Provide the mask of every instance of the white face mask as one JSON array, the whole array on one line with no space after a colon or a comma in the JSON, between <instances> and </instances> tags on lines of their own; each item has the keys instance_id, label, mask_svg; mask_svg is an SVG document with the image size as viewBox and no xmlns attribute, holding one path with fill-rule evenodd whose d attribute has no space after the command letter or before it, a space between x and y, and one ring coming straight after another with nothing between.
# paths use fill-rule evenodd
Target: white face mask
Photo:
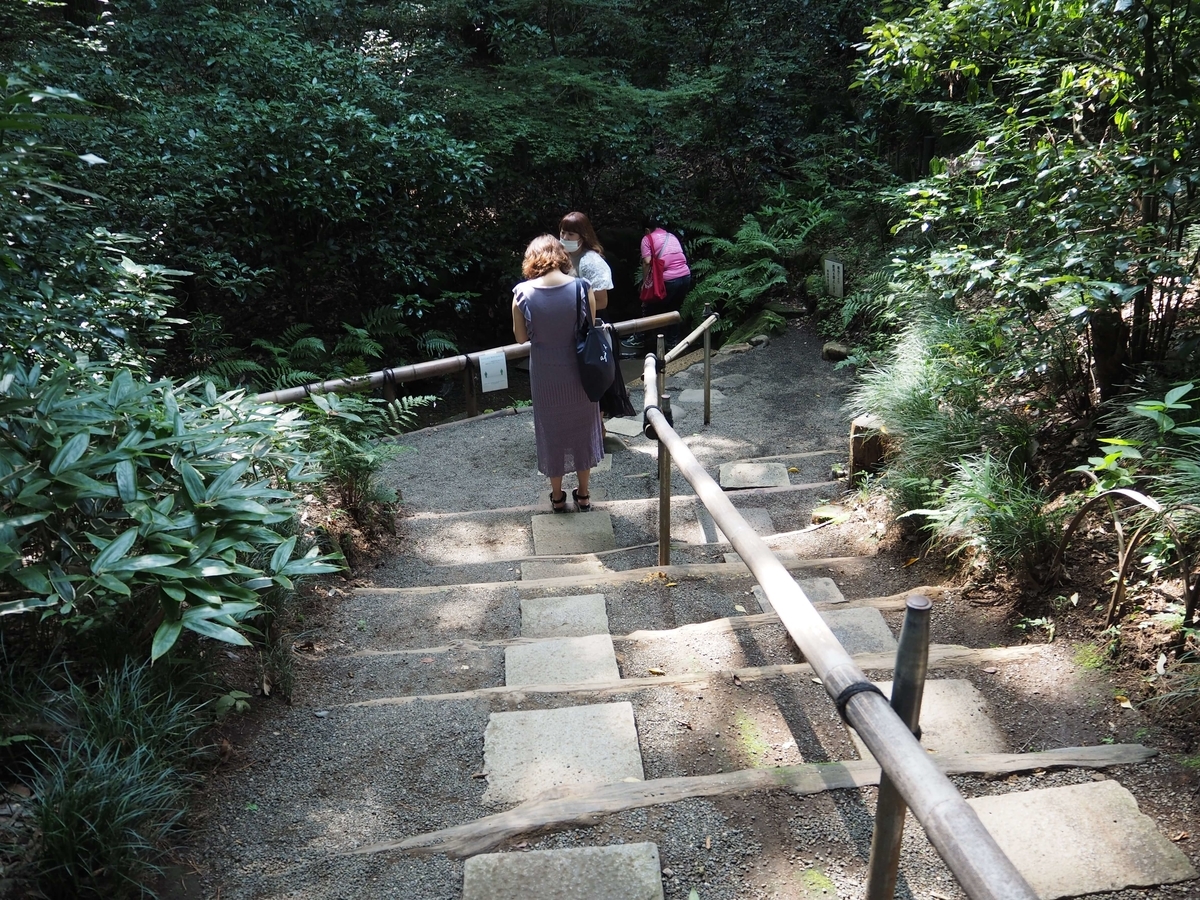
<instances>
[{"instance_id":1,"label":"white face mask","mask_svg":"<svg viewBox=\"0 0 1200 900\"><path fill-rule=\"evenodd\" d=\"M580 248L580 241L564 240L559 241L568 253L576 253Z\"/></svg>"}]
</instances>

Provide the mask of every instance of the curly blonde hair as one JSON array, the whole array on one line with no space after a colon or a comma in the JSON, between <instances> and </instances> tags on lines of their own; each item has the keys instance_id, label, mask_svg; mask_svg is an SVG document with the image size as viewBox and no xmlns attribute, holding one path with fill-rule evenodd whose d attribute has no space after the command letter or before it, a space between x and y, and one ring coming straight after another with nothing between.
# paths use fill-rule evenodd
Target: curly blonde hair
<instances>
[{"instance_id":1,"label":"curly blonde hair","mask_svg":"<svg viewBox=\"0 0 1200 900\"><path fill-rule=\"evenodd\" d=\"M566 274L571 270L571 260L558 238L548 234L543 234L531 241L525 252L522 267L523 276L530 279L536 278L556 269Z\"/></svg>"}]
</instances>

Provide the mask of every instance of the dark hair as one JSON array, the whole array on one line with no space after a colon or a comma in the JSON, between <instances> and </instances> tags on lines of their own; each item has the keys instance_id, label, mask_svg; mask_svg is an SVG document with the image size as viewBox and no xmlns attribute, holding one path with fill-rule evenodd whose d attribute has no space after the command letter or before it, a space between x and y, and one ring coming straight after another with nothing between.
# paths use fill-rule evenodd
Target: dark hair
<instances>
[{"instance_id":1,"label":"dark hair","mask_svg":"<svg viewBox=\"0 0 1200 900\"><path fill-rule=\"evenodd\" d=\"M556 269L566 274L571 270L571 260L557 237L544 233L531 241L525 252L522 267L522 272L526 278L537 278Z\"/></svg>"},{"instance_id":2,"label":"dark hair","mask_svg":"<svg viewBox=\"0 0 1200 900\"><path fill-rule=\"evenodd\" d=\"M581 212L573 211L564 215L559 224L559 230L560 234L565 231L579 234L581 238L582 249L593 250L603 256L604 251L587 216Z\"/></svg>"}]
</instances>

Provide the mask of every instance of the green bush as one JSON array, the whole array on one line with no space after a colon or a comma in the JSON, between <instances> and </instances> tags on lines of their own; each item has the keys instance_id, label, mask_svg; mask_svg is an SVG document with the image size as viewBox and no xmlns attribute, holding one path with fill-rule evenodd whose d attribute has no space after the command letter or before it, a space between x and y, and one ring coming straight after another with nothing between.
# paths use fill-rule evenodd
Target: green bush
<instances>
[{"instance_id":1,"label":"green bush","mask_svg":"<svg viewBox=\"0 0 1200 900\"><path fill-rule=\"evenodd\" d=\"M47 372L8 356L0 381L0 586L11 599L0 605L0 615L33 614L75 636L102 627L124 626L135 644L157 658L168 652L184 629L223 641L245 644L246 619L259 607L259 592L277 585L291 587L293 577L337 570L336 564L313 551L293 559L297 536L283 538L276 529L296 515L296 499L288 485L318 478L301 446L307 429L299 410L262 406L236 393L219 396L211 385L137 381L127 369L114 372L99 364L61 365ZM247 566L243 559L271 547L266 567Z\"/></svg>"}]
</instances>

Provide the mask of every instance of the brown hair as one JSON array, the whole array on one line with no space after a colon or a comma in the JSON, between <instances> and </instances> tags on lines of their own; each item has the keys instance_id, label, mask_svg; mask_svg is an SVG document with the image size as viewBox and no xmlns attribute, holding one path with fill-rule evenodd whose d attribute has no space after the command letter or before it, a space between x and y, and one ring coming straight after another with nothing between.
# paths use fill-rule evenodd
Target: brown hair
<instances>
[{"instance_id":1,"label":"brown hair","mask_svg":"<svg viewBox=\"0 0 1200 900\"><path fill-rule=\"evenodd\" d=\"M525 252L522 267L522 271L525 277L530 279L539 277L557 269L565 274L570 271L571 262L569 257L558 238L548 234L543 234L531 241Z\"/></svg>"},{"instance_id":2,"label":"brown hair","mask_svg":"<svg viewBox=\"0 0 1200 900\"><path fill-rule=\"evenodd\" d=\"M565 231L580 234L582 249L595 251L603 256L603 249L587 216L581 212L574 211L566 214L559 223L559 234Z\"/></svg>"}]
</instances>

